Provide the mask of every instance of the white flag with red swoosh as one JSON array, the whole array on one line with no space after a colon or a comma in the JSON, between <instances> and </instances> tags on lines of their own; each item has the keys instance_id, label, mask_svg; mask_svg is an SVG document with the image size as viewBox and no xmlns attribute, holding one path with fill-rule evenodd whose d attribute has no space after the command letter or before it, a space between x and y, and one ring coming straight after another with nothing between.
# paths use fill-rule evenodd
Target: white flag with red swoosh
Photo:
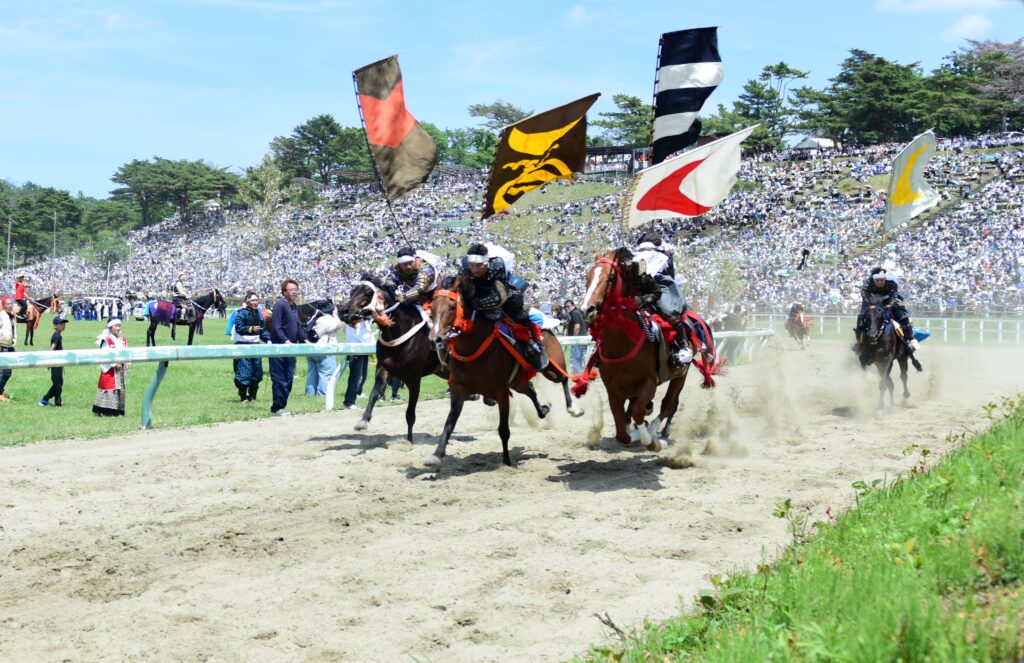
<instances>
[{"instance_id":1,"label":"white flag with red swoosh","mask_svg":"<svg viewBox=\"0 0 1024 663\"><path fill-rule=\"evenodd\" d=\"M683 216L698 216L708 211L727 196L735 183L740 164L740 143L760 125L755 125L707 144L639 172L634 179L630 203L626 211L626 227L636 227L648 221Z\"/></svg>"}]
</instances>

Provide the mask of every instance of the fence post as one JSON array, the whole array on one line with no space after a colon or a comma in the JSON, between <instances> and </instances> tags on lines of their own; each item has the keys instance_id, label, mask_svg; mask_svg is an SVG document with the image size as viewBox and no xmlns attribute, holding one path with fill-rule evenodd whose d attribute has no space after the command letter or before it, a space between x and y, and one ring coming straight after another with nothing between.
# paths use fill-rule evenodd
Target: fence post
<instances>
[{"instance_id":1,"label":"fence post","mask_svg":"<svg viewBox=\"0 0 1024 663\"><path fill-rule=\"evenodd\" d=\"M162 361L158 363L156 371L146 392L143 399L141 415L141 424L143 429L150 429L152 426L152 403L159 387L166 374L169 365L169 361Z\"/></svg>"},{"instance_id":2,"label":"fence post","mask_svg":"<svg viewBox=\"0 0 1024 663\"><path fill-rule=\"evenodd\" d=\"M943 341L944 343L948 342L948 318L943 318Z\"/></svg>"},{"instance_id":3,"label":"fence post","mask_svg":"<svg viewBox=\"0 0 1024 663\"><path fill-rule=\"evenodd\" d=\"M984 345L984 335L985 331L984 324L984 319L979 319L979 340L981 345Z\"/></svg>"},{"instance_id":4,"label":"fence post","mask_svg":"<svg viewBox=\"0 0 1024 663\"><path fill-rule=\"evenodd\" d=\"M1016 323L1016 343L1019 344L1021 343L1021 322L1018 320Z\"/></svg>"},{"instance_id":5,"label":"fence post","mask_svg":"<svg viewBox=\"0 0 1024 663\"><path fill-rule=\"evenodd\" d=\"M966 319L961 319L962 335L962 342L966 344L967 338L967 330Z\"/></svg>"},{"instance_id":6,"label":"fence post","mask_svg":"<svg viewBox=\"0 0 1024 663\"><path fill-rule=\"evenodd\" d=\"M998 332L998 343L1003 345L1003 330L1004 326L1003 324L1004 320L1000 319L997 326Z\"/></svg>"}]
</instances>

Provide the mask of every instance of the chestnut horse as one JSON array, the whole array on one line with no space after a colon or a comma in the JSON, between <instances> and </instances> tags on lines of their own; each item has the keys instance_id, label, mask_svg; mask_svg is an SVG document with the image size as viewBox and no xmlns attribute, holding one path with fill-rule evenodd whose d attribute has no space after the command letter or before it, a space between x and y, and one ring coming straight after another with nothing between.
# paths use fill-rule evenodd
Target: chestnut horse
<instances>
[{"instance_id":1,"label":"chestnut horse","mask_svg":"<svg viewBox=\"0 0 1024 663\"><path fill-rule=\"evenodd\" d=\"M806 345L812 324L812 318L801 311L792 319L787 321L785 326L789 334L797 343L801 349L806 349Z\"/></svg>"},{"instance_id":2,"label":"chestnut horse","mask_svg":"<svg viewBox=\"0 0 1024 663\"><path fill-rule=\"evenodd\" d=\"M450 375L450 408L436 451L424 461L427 468L438 469L465 402L473 393L496 401L499 412L498 432L502 443L502 460L505 465L512 466L507 443L510 437L509 418L511 390L526 395L542 419L551 411L549 405L541 405L532 383L513 376L521 355L499 331L498 324L481 316L476 319L466 319L464 305L466 294L462 291L471 289L471 285L462 281L461 277L448 277L435 293L431 308L429 337L440 353L447 346ZM561 383L568 390L564 353L556 337L547 330L541 334L549 362L540 373L553 382ZM567 393L567 408L575 417L583 413L572 405L571 396ZM449 339L453 327L462 332Z\"/></svg>"},{"instance_id":3,"label":"chestnut horse","mask_svg":"<svg viewBox=\"0 0 1024 663\"><path fill-rule=\"evenodd\" d=\"M26 310L24 314L25 333L23 341L25 346L34 346L34 334L40 323L42 312L49 311L55 315L62 310L62 304L59 295L55 295L39 300L35 300L30 298L26 300Z\"/></svg>"},{"instance_id":4,"label":"chestnut horse","mask_svg":"<svg viewBox=\"0 0 1024 663\"><path fill-rule=\"evenodd\" d=\"M658 416L648 424L645 420L645 414L659 384L657 346L649 341L638 319L636 300L637 265L631 261L633 255L628 249L620 248L596 257L587 274L585 294L579 308L589 320L596 345L593 360L599 368L615 423L617 441L627 446L638 440L650 451L662 451L669 436L672 419L678 409L679 397L686 380L689 364L675 371L662 400ZM705 376L705 385L714 386L709 376L717 370L712 362ZM694 358L699 354L691 339L690 345Z\"/></svg>"}]
</instances>

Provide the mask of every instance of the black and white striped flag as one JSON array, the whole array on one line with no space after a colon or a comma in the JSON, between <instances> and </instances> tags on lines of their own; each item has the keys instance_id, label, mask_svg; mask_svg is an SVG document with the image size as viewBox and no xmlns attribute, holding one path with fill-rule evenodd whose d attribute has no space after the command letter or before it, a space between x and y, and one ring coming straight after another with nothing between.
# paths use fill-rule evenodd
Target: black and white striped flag
<instances>
[{"instance_id":1,"label":"black and white striped flag","mask_svg":"<svg viewBox=\"0 0 1024 663\"><path fill-rule=\"evenodd\" d=\"M700 134L702 124L696 118L701 107L723 78L723 69L717 46L717 26L666 33L661 36L655 94L652 164L658 164L674 153L695 143Z\"/></svg>"}]
</instances>

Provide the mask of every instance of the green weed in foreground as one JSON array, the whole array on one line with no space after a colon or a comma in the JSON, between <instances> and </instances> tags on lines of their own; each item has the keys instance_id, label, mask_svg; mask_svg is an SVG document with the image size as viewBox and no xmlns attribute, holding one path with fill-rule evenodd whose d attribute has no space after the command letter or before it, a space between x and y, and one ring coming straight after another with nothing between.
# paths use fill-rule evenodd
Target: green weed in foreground
<instances>
[{"instance_id":1,"label":"green weed in foreground","mask_svg":"<svg viewBox=\"0 0 1024 663\"><path fill-rule=\"evenodd\" d=\"M725 580L718 578L696 598L694 612L662 625L645 624L636 635L622 635L618 645L592 648L588 661L1021 661L1024 650L1024 396L987 408L994 425L988 432L963 445L928 473L922 460L907 477L887 485L879 481L857 483L858 507L835 521L810 524L786 502L780 503L774 515L788 521L793 544L777 562L760 565L756 573L743 572Z\"/></svg>"},{"instance_id":2,"label":"green weed in foreground","mask_svg":"<svg viewBox=\"0 0 1024 663\"><path fill-rule=\"evenodd\" d=\"M91 412L99 374L98 366L65 368L63 408L40 407L37 403L50 386L49 368L15 369L5 391L14 400L0 403L0 446L16 445L34 441L76 438L95 438L140 430L141 401L156 369L157 363L136 363L128 371L127 415L119 418L101 418ZM232 360L173 361L154 401L153 420L157 429L269 417L271 394L269 370L264 359L265 376L256 403L240 403L234 386ZM324 399L305 396L306 359L299 358L288 410L297 414L324 410ZM103 323L71 320L63 337L65 349L92 348ZM225 320L207 320L205 336L196 336L195 344L228 344L231 340L224 334ZM126 319L123 331L131 347L144 346L147 323ZM19 342L18 350L47 350L52 332L51 317L46 314L36 333L35 347L24 348ZM421 399L438 397L447 386L439 378L429 378L424 384ZM341 376L336 392L335 407L340 407L347 383L347 372ZM372 387L373 363L358 406L364 405ZM171 343L169 329L160 326L156 340L162 345ZM185 345L187 330L179 328L176 344ZM403 389L400 395L407 398L407 390ZM379 406L390 406L389 400Z\"/></svg>"}]
</instances>

